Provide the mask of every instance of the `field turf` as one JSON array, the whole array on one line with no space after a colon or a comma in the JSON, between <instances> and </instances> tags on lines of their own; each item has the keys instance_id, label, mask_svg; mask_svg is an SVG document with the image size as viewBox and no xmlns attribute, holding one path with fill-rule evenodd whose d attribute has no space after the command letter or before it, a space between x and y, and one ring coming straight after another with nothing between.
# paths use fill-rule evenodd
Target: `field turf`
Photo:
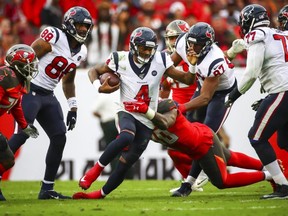
<instances>
[{"instance_id":1,"label":"field turf","mask_svg":"<svg viewBox=\"0 0 288 216\"><path fill-rule=\"evenodd\" d=\"M182 197L178 198L170 197L169 189L176 187L180 185L180 181L137 181L125 180L119 188L114 191L104 199L100 200L38 200L37 197L40 186L40 182L35 182L5 181L1 182L2 191L8 201L4 202L0 202L0 216L22 216L26 215L53 216L63 215L67 216L71 215L116 216L138 215L145 216L191 216L225 216L288 216L288 200L259 200L260 196L271 192L272 189L266 181L249 186L238 188L219 190L209 183L204 188L204 192L194 192L188 197ZM69 196L80 190L76 181L56 181L55 190ZM96 190L102 186L104 182L95 182L88 191Z\"/></svg>"}]
</instances>

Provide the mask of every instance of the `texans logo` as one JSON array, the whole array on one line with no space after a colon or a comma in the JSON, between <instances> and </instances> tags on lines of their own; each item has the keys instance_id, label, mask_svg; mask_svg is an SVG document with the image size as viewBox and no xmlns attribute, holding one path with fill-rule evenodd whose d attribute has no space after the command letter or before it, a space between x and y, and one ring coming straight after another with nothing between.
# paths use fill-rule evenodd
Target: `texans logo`
<instances>
[{"instance_id":1,"label":"texans logo","mask_svg":"<svg viewBox=\"0 0 288 216\"><path fill-rule=\"evenodd\" d=\"M208 31L206 31L206 37L212 39L212 34Z\"/></svg>"},{"instance_id":2,"label":"texans logo","mask_svg":"<svg viewBox=\"0 0 288 216\"><path fill-rule=\"evenodd\" d=\"M287 18L288 18L288 12L283 12L282 15Z\"/></svg>"},{"instance_id":3,"label":"texans logo","mask_svg":"<svg viewBox=\"0 0 288 216\"><path fill-rule=\"evenodd\" d=\"M189 30L189 26L185 23L181 24L178 24L178 26L181 30L183 32L187 32Z\"/></svg>"},{"instance_id":4,"label":"texans logo","mask_svg":"<svg viewBox=\"0 0 288 216\"><path fill-rule=\"evenodd\" d=\"M136 31L135 38L138 37L142 35L142 31L138 31L137 33Z\"/></svg>"}]
</instances>

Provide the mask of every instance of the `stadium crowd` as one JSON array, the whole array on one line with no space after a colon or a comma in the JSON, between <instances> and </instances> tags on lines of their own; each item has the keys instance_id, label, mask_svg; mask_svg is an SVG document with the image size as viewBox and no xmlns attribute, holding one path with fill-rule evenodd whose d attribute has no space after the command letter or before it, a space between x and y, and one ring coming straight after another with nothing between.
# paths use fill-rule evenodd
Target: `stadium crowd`
<instances>
[{"instance_id":1,"label":"stadium crowd","mask_svg":"<svg viewBox=\"0 0 288 216\"><path fill-rule=\"evenodd\" d=\"M241 8L250 3L258 3L264 6L267 10L271 18L271 27L276 27L277 12L288 2L281 0L250 1L244 0L141 0L72 0L68 1L62 0L0 0L0 63L4 65L4 60L6 52L11 46L18 43L22 43L30 45L38 36L40 32L45 26L49 25L61 27L63 14L71 7L76 6L82 6L90 12L94 22L94 28L90 37L87 41L88 51L88 61L80 66L87 67L95 64L96 58L99 61L104 62L112 50L128 50L129 46L129 38L131 33L136 27L143 26L151 28L158 34L159 44L158 49L161 50L165 48L165 41L164 39L165 29L168 23L175 19L180 19L184 20L191 26L199 21L207 22L214 28L216 37L215 40L223 51L230 47L233 40L240 37L237 22ZM245 66L245 54L236 56L238 57L232 62L237 66Z\"/></svg>"}]
</instances>

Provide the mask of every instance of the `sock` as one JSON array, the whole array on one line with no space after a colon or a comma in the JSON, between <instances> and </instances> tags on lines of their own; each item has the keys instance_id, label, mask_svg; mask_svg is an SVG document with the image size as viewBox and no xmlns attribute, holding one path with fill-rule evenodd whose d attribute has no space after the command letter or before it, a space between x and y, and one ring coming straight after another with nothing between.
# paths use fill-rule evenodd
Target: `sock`
<instances>
[{"instance_id":1,"label":"sock","mask_svg":"<svg viewBox=\"0 0 288 216\"><path fill-rule=\"evenodd\" d=\"M230 150L231 156L227 162L227 166L233 166L246 169L250 169L259 170L259 171L263 169L263 165L261 161L257 159L251 157L242 153L236 152L234 152Z\"/></svg>"},{"instance_id":2,"label":"sock","mask_svg":"<svg viewBox=\"0 0 288 216\"><path fill-rule=\"evenodd\" d=\"M267 181L272 180L272 178L271 174L267 171L263 171L265 175L265 180L269 180Z\"/></svg>"},{"instance_id":3,"label":"sock","mask_svg":"<svg viewBox=\"0 0 288 216\"><path fill-rule=\"evenodd\" d=\"M42 180L44 181L42 181L41 190L53 190L54 186L54 182Z\"/></svg>"},{"instance_id":4,"label":"sock","mask_svg":"<svg viewBox=\"0 0 288 216\"><path fill-rule=\"evenodd\" d=\"M269 172L272 176L272 177L276 184L280 184L281 185L283 184L288 185L288 182L280 168L277 160L274 161L266 165L265 167Z\"/></svg>"},{"instance_id":5,"label":"sock","mask_svg":"<svg viewBox=\"0 0 288 216\"><path fill-rule=\"evenodd\" d=\"M197 180L193 177L189 175L188 175L185 181L186 182L190 183L192 186L195 182Z\"/></svg>"}]
</instances>

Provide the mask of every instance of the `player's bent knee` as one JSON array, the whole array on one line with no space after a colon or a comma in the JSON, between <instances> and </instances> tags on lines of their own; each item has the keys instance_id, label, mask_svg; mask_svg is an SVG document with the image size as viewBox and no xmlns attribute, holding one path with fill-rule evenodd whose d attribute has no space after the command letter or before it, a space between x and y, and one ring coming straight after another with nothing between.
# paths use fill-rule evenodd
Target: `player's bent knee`
<instances>
[{"instance_id":1,"label":"player's bent knee","mask_svg":"<svg viewBox=\"0 0 288 216\"><path fill-rule=\"evenodd\" d=\"M128 153L123 153L119 160L123 163L125 163L130 166L131 166L139 159L140 155L132 152L126 152Z\"/></svg>"}]
</instances>

